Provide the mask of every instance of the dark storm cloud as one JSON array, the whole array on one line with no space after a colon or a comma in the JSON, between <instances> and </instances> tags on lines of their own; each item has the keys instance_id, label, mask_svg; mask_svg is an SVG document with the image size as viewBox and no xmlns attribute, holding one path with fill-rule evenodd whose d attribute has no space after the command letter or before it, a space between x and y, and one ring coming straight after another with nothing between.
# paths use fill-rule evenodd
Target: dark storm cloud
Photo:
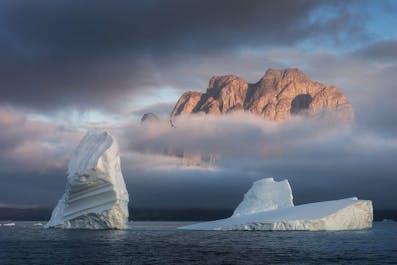
<instances>
[{"instance_id":1,"label":"dark storm cloud","mask_svg":"<svg viewBox=\"0 0 397 265\"><path fill-rule=\"evenodd\" d=\"M152 87L164 83L156 81L156 71L172 65L175 56L189 56L222 52L227 50L276 44L281 45L290 45L314 36L331 40L347 30L359 31L344 5L312 0L292 1L228 1L224 0L212 1L104 1L1 1L0 6L0 58L1 101L41 109L71 106L82 108L117 108L126 100L125 96L132 92L141 92L146 87ZM325 20L320 16L310 19L311 14L324 5L335 6L338 14Z\"/></svg>"}]
</instances>

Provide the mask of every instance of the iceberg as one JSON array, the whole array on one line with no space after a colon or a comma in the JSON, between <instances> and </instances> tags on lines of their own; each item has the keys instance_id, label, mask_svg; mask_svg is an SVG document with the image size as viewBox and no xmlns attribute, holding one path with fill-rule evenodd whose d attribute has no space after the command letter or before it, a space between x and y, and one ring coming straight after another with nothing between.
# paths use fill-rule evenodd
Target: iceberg
<instances>
[{"instance_id":1,"label":"iceberg","mask_svg":"<svg viewBox=\"0 0 397 265\"><path fill-rule=\"evenodd\" d=\"M114 137L107 132L88 132L82 139L69 162L67 180L65 192L54 209L51 218L45 227L65 228L70 229L123 229L127 227L128 217L128 207L129 197L121 170L118 145Z\"/></svg>"},{"instance_id":2,"label":"iceberg","mask_svg":"<svg viewBox=\"0 0 397 265\"><path fill-rule=\"evenodd\" d=\"M337 200L312 203L294 206L292 192L289 182L285 180L278 182L271 178L265 178L254 183L250 190L246 193L243 200L236 209L231 217L224 219L214 221L199 223L181 227L179 229L192 230L262 230L281 231L290 230L313 231L320 231L355 230L368 229L372 227L373 213L372 202L369 200L359 200L355 197Z\"/></svg>"}]
</instances>

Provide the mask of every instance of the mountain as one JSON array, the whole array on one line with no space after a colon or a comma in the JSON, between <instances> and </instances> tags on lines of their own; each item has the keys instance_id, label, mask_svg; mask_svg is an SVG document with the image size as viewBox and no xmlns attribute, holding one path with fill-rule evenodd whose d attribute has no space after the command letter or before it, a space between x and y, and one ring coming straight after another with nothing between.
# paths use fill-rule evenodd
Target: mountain
<instances>
[{"instance_id":1,"label":"mountain","mask_svg":"<svg viewBox=\"0 0 397 265\"><path fill-rule=\"evenodd\" d=\"M338 119L349 122L354 119L354 115L352 106L345 95L336 86L327 86L323 84L312 80L300 70L295 68L278 70L272 69L267 70L265 74L257 83L251 84L246 81L242 78L234 75L215 76L210 79L208 87L205 93L190 91L183 94L177 102L171 114L171 118L183 114L198 113L202 112L204 113L217 115L235 111L248 111L263 116L266 120L282 121L286 120L293 115L298 115L303 113L316 116L326 110L330 110L337 114Z\"/></svg>"},{"instance_id":2,"label":"mountain","mask_svg":"<svg viewBox=\"0 0 397 265\"><path fill-rule=\"evenodd\" d=\"M141 123L148 122L156 122L160 121L160 120L156 114L152 113L146 113L142 116L141 121Z\"/></svg>"}]
</instances>

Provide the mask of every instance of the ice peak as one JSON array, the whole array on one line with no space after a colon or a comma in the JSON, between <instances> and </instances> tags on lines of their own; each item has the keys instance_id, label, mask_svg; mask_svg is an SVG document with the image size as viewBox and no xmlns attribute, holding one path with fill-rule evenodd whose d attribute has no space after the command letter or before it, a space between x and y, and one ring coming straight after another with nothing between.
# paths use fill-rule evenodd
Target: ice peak
<instances>
[{"instance_id":1,"label":"ice peak","mask_svg":"<svg viewBox=\"0 0 397 265\"><path fill-rule=\"evenodd\" d=\"M117 143L113 136L109 132L105 131L88 131L85 135L77 147L69 163L68 168L68 177L72 178L78 175L85 174L87 171L97 167L100 162L100 158L105 152L109 152L116 157L118 154L118 148Z\"/></svg>"},{"instance_id":2,"label":"ice peak","mask_svg":"<svg viewBox=\"0 0 397 265\"><path fill-rule=\"evenodd\" d=\"M261 183L262 182L271 183L269 182L274 183L275 181L273 177L267 177L269 178L264 178L256 181L255 180L254 185L257 184Z\"/></svg>"},{"instance_id":3,"label":"ice peak","mask_svg":"<svg viewBox=\"0 0 397 265\"><path fill-rule=\"evenodd\" d=\"M252 187L250 189L244 196L243 200L234 211L233 216L237 216L241 215L252 214L258 212L268 211L277 209L282 208L293 207L293 197L291 188L288 180L276 181L272 178L264 178L253 183Z\"/></svg>"}]
</instances>

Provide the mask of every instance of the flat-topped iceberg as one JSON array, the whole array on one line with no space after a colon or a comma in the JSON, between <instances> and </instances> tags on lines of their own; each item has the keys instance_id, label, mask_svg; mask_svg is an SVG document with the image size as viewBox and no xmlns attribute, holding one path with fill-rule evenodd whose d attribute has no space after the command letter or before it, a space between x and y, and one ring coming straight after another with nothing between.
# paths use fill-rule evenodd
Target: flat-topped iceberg
<instances>
[{"instance_id":1,"label":"flat-topped iceberg","mask_svg":"<svg viewBox=\"0 0 397 265\"><path fill-rule=\"evenodd\" d=\"M355 197L338 200L312 203L294 206L292 200L292 191L287 179L276 183L273 178L266 178L254 183L250 190L245 194L244 199L236 209L230 218L207 222L200 223L182 227L179 229L196 230L306 230L310 231L333 230L352 230L367 229L372 227L373 215L372 202L369 200L359 200Z\"/></svg>"},{"instance_id":2,"label":"flat-topped iceberg","mask_svg":"<svg viewBox=\"0 0 397 265\"><path fill-rule=\"evenodd\" d=\"M74 153L68 167L68 171L66 187L64 194L53 211L50 221L45 225L48 227L86 229L122 229L126 228L128 219L128 207L129 197L121 171L118 145L114 137L107 132L88 132L81 141Z\"/></svg>"}]
</instances>

